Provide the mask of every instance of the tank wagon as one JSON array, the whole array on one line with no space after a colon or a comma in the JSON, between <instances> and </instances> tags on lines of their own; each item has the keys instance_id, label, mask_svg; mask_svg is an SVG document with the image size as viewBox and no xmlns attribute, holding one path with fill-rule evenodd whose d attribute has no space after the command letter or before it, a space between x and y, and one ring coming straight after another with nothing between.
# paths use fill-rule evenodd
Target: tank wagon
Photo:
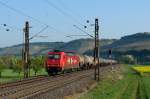
<instances>
[{"instance_id":1,"label":"tank wagon","mask_svg":"<svg viewBox=\"0 0 150 99\"><path fill-rule=\"evenodd\" d=\"M92 68L92 67L94 64L94 58L91 56L83 55L79 55L75 53L70 51L70 52L59 51L55 50L57 51L49 52L48 53L46 57L46 61L45 63L46 67L45 65L47 71L49 75L56 74L59 72L63 72L67 70L77 69L81 69L80 70ZM113 64L117 62L113 60L101 59L100 58L100 62L102 65L106 65L110 64L111 61Z\"/></svg>"}]
</instances>

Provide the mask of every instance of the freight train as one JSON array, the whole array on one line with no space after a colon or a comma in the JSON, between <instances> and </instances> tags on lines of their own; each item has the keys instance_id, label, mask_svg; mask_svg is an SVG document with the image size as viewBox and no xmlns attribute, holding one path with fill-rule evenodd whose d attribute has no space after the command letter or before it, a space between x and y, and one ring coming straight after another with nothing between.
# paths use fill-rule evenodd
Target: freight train
<instances>
[{"instance_id":1,"label":"freight train","mask_svg":"<svg viewBox=\"0 0 150 99\"><path fill-rule=\"evenodd\" d=\"M48 53L46 57L46 61L45 64L46 62L45 66L48 73L48 75L49 75L57 74L59 72L63 72L67 70L80 69L80 70L92 68L92 67L94 64L94 58L92 56L82 55L75 54L75 53L71 51L69 52L67 52L55 50L56 51L48 52ZM103 65L111 64L109 63L115 64L116 62L115 60L101 59L100 58L100 63Z\"/></svg>"}]
</instances>

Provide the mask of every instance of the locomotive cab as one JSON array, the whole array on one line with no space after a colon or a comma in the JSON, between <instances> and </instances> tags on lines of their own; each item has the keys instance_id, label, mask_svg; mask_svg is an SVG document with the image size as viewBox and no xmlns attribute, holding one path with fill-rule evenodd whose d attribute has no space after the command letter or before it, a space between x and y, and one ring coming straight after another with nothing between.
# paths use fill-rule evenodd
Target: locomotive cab
<instances>
[{"instance_id":1,"label":"locomotive cab","mask_svg":"<svg viewBox=\"0 0 150 99\"><path fill-rule=\"evenodd\" d=\"M64 62L62 62L64 57L64 53L62 52L49 52L47 56L46 66L47 64L46 68L48 73L50 74L57 73L61 71L62 71L64 63L63 65L62 63Z\"/></svg>"}]
</instances>

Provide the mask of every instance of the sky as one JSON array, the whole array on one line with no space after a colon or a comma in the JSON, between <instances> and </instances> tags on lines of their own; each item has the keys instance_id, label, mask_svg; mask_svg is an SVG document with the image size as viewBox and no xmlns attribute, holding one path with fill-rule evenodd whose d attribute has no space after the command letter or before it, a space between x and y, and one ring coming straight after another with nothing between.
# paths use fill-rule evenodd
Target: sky
<instances>
[{"instance_id":1,"label":"sky","mask_svg":"<svg viewBox=\"0 0 150 99\"><path fill-rule=\"evenodd\" d=\"M89 38L89 36L77 36L67 37L67 35L86 35L82 31L74 27L73 24L90 34L94 36L94 27L89 24L94 24L95 17L99 19L99 24L100 28L99 32L100 34L100 38L118 39L123 36L132 34L140 32L149 32L150 30L149 26L150 22L150 13L149 8L150 0L0 0L0 48L14 45L19 44L23 42L23 29L26 21L29 21L30 27L30 37L31 37L39 32L44 29L38 36L30 40L30 42L50 42L61 41L65 42L76 39L83 38ZM88 27L85 30L84 25ZM89 23L85 22L89 19ZM44 36L42 38L39 36ZM6 26L3 25L6 24ZM8 30L10 31L5 31Z\"/></svg>"}]
</instances>

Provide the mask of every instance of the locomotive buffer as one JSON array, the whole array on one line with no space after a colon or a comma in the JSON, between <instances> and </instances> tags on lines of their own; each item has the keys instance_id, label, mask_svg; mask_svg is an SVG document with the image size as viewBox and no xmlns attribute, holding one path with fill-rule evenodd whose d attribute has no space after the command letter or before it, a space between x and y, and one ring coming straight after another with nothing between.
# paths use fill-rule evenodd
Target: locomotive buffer
<instances>
[{"instance_id":1,"label":"locomotive buffer","mask_svg":"<svg viewBox=\"0 0 150 99\"><path fill-rule=\"evenodd\" d=\"M98 81L99 81L100 72L99 68L100 66L99 53L99 30L98 19L95 19L95 42L94 55L94 62L95 66L94 79Z\"/></svg>"}]
</instances>

